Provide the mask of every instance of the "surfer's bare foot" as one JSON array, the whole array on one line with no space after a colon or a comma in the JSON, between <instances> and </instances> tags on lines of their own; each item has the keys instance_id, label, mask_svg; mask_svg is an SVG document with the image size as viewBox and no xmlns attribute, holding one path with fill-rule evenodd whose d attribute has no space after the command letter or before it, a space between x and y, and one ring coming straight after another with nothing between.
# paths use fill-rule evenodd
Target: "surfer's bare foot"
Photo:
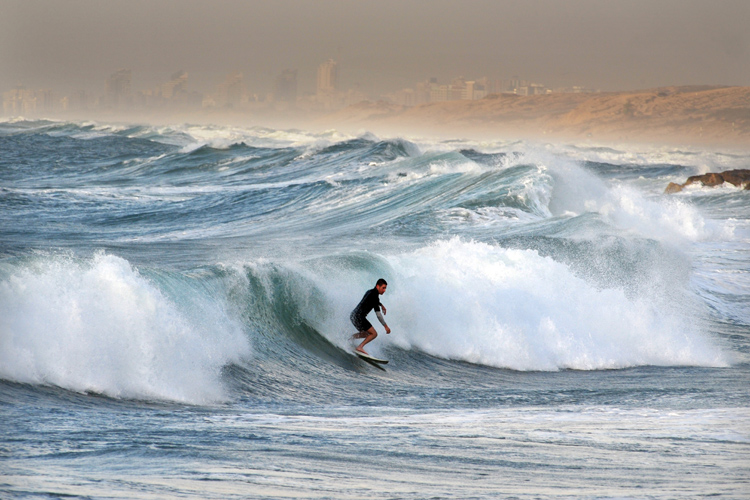
<instances>
[{"instance_id":1,"label":"surfer's bare foot","mask_svg":"<svg viewBox=\"0 0 750 500\"><path fill-rule=\"evenodd\" d=\"M355 350L359 352L369 356L369 354L361 348L357 347Z\"/></svg>"}]
</instances>

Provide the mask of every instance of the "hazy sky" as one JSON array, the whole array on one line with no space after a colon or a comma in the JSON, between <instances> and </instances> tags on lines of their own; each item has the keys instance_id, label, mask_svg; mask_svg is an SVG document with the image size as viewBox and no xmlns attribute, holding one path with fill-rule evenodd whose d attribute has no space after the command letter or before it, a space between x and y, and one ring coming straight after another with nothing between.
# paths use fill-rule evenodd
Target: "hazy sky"
<instances>
[{"instance_id":1,"label":"hazy sky","mask_svg":"<svg viewBox=\"0 0 750 500\"><path fill-rule=\"evenodd\" d=\"M0 0L0 91L21 83L32 88L103 90L105 78L120 67L133 69L133 90L147 89L167 80L175 70L188 70L192 90L209 91L229 72L242 71L251 91L270 92L274 77L286 68L298 69L301 91L313 90L317 65L331 57L339 61L342 84L360 83L365 90L392 91L433 76L446 83L456 76L506 78L516 75L551 87L577 85L612 90L688 84L750 85L750 0L360 0Z\"/></svg>"}]
</instances>

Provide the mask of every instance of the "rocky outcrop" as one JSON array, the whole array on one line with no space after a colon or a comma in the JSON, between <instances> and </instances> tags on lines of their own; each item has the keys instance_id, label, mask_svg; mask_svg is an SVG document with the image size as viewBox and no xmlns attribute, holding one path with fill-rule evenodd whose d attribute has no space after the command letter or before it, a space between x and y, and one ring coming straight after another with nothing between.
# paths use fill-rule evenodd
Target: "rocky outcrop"
<instances>
[{"instance_id":1,"label":"rocky outcrop","mask_svg":"<svg viewBox=\"0 0 750 500\"><path fill-rule=\"evenodd\" d=\"M720 185L726 182L746 190L750 190L750 169L740 169L736 170L732 170L719 173L710 173L688 177L687 181L683 184L679 184L670 182L664 192L668 194L679 192L684 188L689 185L700 182L702 186L708 187L712 187Z\"/></svg>"}]
</instances>

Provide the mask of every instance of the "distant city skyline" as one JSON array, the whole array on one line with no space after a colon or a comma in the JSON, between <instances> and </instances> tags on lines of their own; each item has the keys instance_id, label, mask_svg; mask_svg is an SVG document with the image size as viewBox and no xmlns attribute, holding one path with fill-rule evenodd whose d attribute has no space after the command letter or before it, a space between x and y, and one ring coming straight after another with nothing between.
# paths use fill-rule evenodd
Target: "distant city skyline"
<instances>
[{"instance_id":1,"label":"distant city skyline","mask_svg":"<svg viewBox=\"0 0 750 500\"><path fill-rule=\"evenodd\" d=\"M121 68L110 74L103 82L103 91L78 90L67 93L55 88L31 88L20 84L2 92L2 115L6 116L47 114L51 115L83 111L110 112L133 111L149 111L180 112L201 110L243 111L248 112L300 111L308 113L330 112L364 101L384 101L405 106L413 106L430 102L481 99L492 93L509 93L528 95L558 92L591 92L595 91L581 86L554 89L537 82L532 82L518 77L495 79L486 76L470 79L460 75L445 83L434 77L426 78L411 85L389 93L368 93L358 85L345 88L339 81L340 64L334 59L329 59L318 64L315 92L300 93L298 86L298 70L285 68L274 80L273 91L266 93L258 93L249 88L241 71L225 74L220 82L206 93L191 88L189 72L181 70L173 72L168 80L148 88L139 88L133 83L134 71L128 68Z\"/></svg>"},{"instance_id":2,"label":"distant city skyline","mask_svg":"<svg viewBox=\"0 0 750 500\"><path fill-rule=\"evenodd\" d=\"M278 93L279 82L285 80L289 83L293 81L298 94L318 94L331 90L354 86L368 88L371 95L386 94L400 90L405 86L412 86L414 82L432 79L444 82L463 77L475 78L518 79L520 75L500 74L494 67L474 74L451 74L446 79L425 73L417 76L416 80L408 81L401 79L385 82L378 88L368 80L353 82L351 78L343 79L341 75L347 75L351 69L332 57L317 63L315 70L305 72L296 68L286 67L278 73L263 79L258 84L258 79L249 79L245 76L245 81L251 80L255 83L247 83L249 92L258 94ZM37 84L20 80L9 86L5 86L4 90L20 86L39 89L48 88L67 93L84 90L93 93L108 92L108 87L114 84L112 80L121 72L129 72L128 81L134 91L165 87L171 90L164 90L171 94L175 88L186 89L189 74L191 90L206 93L212 92L218 86L223 84L227 76L233 74L248 74L238 68L232 70L210 75L177 69L165 69L157 78L149 77L132 68L118 67L102 74L99 80L82 82L78 85L59 86L53 82L40 82L36 80ZM585 82L581 80L574 80L576 84L568 86L584 86ZM523 75L523 79L528 79L529 75Z\"/></svg>"},{"instance_id":3,"label":"distant city skyline","mask_svg":"<svg viewBox=\"0 0 750 500\"><path fill-rule=\"evenodd\" d=\"M322 61L333 59L339 63L338 80L341 88L357 88L368 94L396 92L430 76L446 82L454 78L509 78L515 75L553 87L586 86L610 91L693 84L750 85L750 32L745 25L750 17L750 2L743 0L632 0L625 2L601 0L528 0L522 3L503 0L391 0L344 2L329 0L223 0L216 2L197 0L158 0L147 2L110 2L94 0L0 0L0 89L10 89L19 84L32 88L54 88L67 93L83 90L102 93L104 80L120 68L131 69L134 89L155 88L180 69L190 75L190 88L209 93L230 73L242 73L245 86L261 95L273 92L284 69L296 71L299 94L317 92L317 70Z\"/></svg>"}]
</instances>

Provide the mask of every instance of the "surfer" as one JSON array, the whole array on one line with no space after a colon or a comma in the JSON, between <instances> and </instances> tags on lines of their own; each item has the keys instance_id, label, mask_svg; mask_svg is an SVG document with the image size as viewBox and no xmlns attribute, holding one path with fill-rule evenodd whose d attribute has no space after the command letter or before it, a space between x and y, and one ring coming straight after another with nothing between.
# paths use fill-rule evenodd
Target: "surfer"
<instances>
[{"instance_id":1,"label":"surfer","mask_svg":"<svg viewBox=\"0 0 750 500\"><path fill-rule=\"evenodd\" d=\"M375 287L367 291L360 302L350 314L350 319L353 325L357 328L358 332L351 337L353 339L364 339L355 350L367 355L368 353L364 350L364 346L376 338L378 334L370 322L366 318L370 311L374 309L377 317L380 322L385 328L387 335L391 332L383 316L386 312L385 306L380 303L379 296L385 293L387 286L387 282L381 278L376 283Z\"/></svg>"}]
</instances>

